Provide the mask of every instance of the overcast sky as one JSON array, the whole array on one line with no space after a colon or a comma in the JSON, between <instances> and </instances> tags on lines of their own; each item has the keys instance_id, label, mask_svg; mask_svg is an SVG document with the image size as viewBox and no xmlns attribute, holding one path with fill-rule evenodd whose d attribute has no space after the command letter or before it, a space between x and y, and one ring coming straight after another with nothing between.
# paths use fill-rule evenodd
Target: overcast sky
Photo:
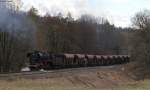
<instances>
[{"instance_id":1,"label":"overcast sky","mask_svg":"<svg viewBox=\"0 0 150 90\"><path fill-rule=\"evenodd\" d=\"M90 14L96 16L96 17L101 16L105 17L110 20L110 22L115 24L117 26L126 27L131 25L131 17L133 17L136 12L146 9L150 9L150 0L22 0L23 4L22 10L26 10L25 11L29 10L32 6L38 9L40 14L51 13L49 14L55 15L60 12L64 14L65 15L69 12L71 12L72 16L76 18L83 14Z\"/></svg>"}]
</instances>

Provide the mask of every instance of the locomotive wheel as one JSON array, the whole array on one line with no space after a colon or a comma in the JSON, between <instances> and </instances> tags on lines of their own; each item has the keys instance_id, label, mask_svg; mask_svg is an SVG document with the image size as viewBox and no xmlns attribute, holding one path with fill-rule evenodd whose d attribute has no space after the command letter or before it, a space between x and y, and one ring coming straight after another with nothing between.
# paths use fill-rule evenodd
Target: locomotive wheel
<instances>
[{"instance_id":1,"label":"locomotive wheel","mask_svg":"<svg viewBox=\"0 0 150 90\"><path fill-rule=\"evenodd\" d=\"M48 66L43 67L44 70L47 70L54 69L54 66L52 62L50 62L46 65Z\"/></svg>"}]
</instances>

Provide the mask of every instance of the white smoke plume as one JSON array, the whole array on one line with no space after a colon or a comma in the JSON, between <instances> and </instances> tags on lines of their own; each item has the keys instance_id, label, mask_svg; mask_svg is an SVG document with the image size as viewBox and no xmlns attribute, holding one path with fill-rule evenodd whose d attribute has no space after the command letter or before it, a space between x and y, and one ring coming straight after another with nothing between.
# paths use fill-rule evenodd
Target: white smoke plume
<instances>
[{"instance_id":1,"label":"white smoke plume","mask_svg":"<svg viewBox=\"0 0 150 90\"><path fill-rule=\"evenodd\" d=\"M35 43L35 41L34 37L35 38L34 36L35 28L31 20L28 18L26 13L20 11L16 11L15 8L14 6L13 8L13 4L12 6L10 0L9 1L7 0L0 0L0 31L7 32L8 32L21 39L25 39L26 38L34 40L33 42Z\"/></svg>"}]
</instances>

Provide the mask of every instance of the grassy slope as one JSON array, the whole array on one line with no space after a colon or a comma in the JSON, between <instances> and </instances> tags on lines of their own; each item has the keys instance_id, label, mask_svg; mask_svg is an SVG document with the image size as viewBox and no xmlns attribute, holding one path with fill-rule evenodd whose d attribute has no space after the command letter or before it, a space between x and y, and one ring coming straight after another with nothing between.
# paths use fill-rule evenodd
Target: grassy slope
<instances>
[{"instance_id":1,"label":"grassy slope","mask_svg":"<svg viewBox=\"0 0 150 90\"><path fill-rule=\"evenodd\" d=\"M62 78L57 80L56 79L52 80L54 79L49 79L33 80L24 80L26 79L11 81L12 80L6 81L0 81L0 90L150 90L150 80L146 80L143 82L144 81L138 82L133 82L126 85L119 87L121 86L116 87L106 88L107 87L103 88L93 87L89 85L89 86L81 84L75 85L72 84L67 82L65 79Z\"/></svg>"},{"instance_id":2,"label":"grassy slope","mask_svg":"<svg viewBox=\"0 0 150 90\"><path fill-rule=\"evenodd\" d=\"M50 74L47 75L43 78L39 79L39 76L37 79L33 76L32 78L24 79L15 78L15 79L12 78L4 80L0 80L0 90L150 90L150 80L140 81L138 81L138 82L130 78L130 76L126 73L128 72L124 72L123 66L117 66L119 67L97 68L93 70L86 69L69 72L60 73L58 72L55 78L55 74ZM54 77L48 78L48 76L52 76L54 75Z\"/></svg>"}]
</instances>

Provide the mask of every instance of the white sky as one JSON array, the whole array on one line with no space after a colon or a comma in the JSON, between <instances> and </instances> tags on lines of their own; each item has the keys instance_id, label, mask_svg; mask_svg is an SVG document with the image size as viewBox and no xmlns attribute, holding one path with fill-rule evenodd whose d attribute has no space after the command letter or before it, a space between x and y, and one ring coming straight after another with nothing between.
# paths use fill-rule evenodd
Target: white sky
<instances>
[{"instance_id":1,"label":"white sky","mask_svg":"<svg viewBox=\"0 0 150 90\"><path fill-rule=\"evenodd\" d=\"M76 18L83 14L90 14L96 16L96 17L101 16L105 17L110 20L110 22L115 24L117 26L126 27L131 25L131 17L133 17L136 12L146 9L150 9L150 0L20 0L24 3L23 4L22 10L26 10L25 11L29 10L32 6L38 9L40 14L50 13L52 15L56 15L60 12L64 14L65 15L67 15L68 12L71 12L72 16Z\"/></svg>"}]
</instances>

